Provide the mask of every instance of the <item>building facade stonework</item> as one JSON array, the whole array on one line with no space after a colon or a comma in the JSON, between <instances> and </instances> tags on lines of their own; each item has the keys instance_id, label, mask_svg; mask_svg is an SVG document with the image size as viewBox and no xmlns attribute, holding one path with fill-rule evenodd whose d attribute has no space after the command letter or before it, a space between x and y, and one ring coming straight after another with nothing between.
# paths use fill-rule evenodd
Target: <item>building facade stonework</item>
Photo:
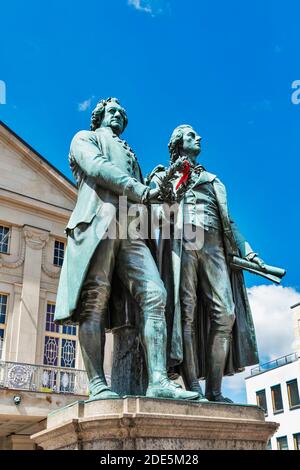
<instances>
[{"instance_id":1,"label":"building facade stonework","mask_svg":"<svg viewBox=\"0 0 300 470\"><path fill-rule=\"evenodd\" d=\"M66 237L64 231L76 201L77 190L74 184L70 181L3 123L0 121L0 160L1 164L0 179L0 449L32 449L34 445L29 438L32 433L44 428L46 415L51 411L74 401L80 396L88 394L86 376L79 346L76 326L58 326L53 323L58 282L66 243ZM107 354L106 370L109 370L111 355ZM111 349L110 338L107 347Z\"/></svg>"}]
</instances>

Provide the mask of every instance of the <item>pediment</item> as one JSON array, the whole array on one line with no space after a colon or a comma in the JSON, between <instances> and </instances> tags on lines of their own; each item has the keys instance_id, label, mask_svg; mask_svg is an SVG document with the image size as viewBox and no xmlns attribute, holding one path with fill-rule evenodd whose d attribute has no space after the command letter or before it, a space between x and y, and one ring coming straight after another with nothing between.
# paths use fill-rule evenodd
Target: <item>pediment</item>
<instances>
[{"instance_id":1,"label":"pediment","mask_svg":"<svg viewBox=\"0 0 300 470\"><path fill-rule=\"evenodd\" d=\"M58 207L72 210L75 204L77 191L73 184L40 155L8 128L4 124L0 122L0 188L9 192L18 194Z\"/></svg>"}]
</instances>

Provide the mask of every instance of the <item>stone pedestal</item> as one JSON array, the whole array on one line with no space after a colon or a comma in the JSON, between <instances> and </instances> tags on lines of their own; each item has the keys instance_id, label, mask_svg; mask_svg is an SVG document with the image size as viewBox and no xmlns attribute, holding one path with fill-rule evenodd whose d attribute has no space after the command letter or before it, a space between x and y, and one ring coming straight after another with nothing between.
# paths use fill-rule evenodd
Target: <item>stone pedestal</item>
<instances>
[{"instance_id":1,"label":"stone pedestal","mask_svg":"<svg viewBox=\"0 0 300 470\"><path fill-rule=\"evenodd\" d=\"M277 429L278 423L265 422L263 410L255 406L206 403L198 403L160 399L127 397L123 399L107 400L100 400L88 403L82 402L77 402L50 414L47 420L47 429L32 436L32 440L39 446L47 450L177 450L227 449L246 450L260 450L265 449L267 442Z\"/></svg>"}]
</instances>

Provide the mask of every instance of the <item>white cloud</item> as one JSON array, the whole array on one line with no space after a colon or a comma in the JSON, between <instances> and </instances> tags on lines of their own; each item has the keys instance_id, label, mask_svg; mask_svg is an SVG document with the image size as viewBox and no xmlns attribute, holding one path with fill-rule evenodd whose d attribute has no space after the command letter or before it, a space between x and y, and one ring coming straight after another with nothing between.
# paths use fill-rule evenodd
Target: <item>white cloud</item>
<instances>
[{"instance_id":1,"label":"white cloud","mask_svg":"<svg viewBox=\"0 0 300 470\"><path fill-rule=\"evenodd\" d=\"M151 14L152 12L150 1L136 0L128 0L128 5L133 6L135 9L146 12Z\"/></svg>"},{"instance_id":2,"label":"white cloud","mask_svg":"<svg viewBox=\"0 0 300 470\"><path fill-rule=\"evenodd\" d=\"M83 112L90 108L92 100L95 97L93 96L89 98L82 102L78 104L78 110L79 112Z\"/></svg>"},{"instance_id":3,"label":"white cloud","mask_svg":"<svg viewBox=\"0 0 300 470\"><path fill-rule=\"evenodd\" d=\"M260 285L248 289L249 299L253 316L257 339L260 361L260 363L264 363L288 354L294 352L293 319L293 314L290 307L300 301L300 294L292 288L272 285ZM251 366L244 372L231 377L224 378L224 394L237 401L246 401L244 378L250 375Z\"/></svg>"},{"instance_id":4,"label":"white cloud","mask_svg":"<svg viewBox=\"0 0 300 470\"><path fill-rule=\"evenodd\" d=\"M165 0L128 0L128 5L133 7L137 10L150 14L152 16L163 13L164 7L166 6L165 4Z\"/></svg>"},{"instance_id":5,"label":"white cloud","mask_svg":"<svg viewBox=\"0 0 300 470\"><path fill-rule=\"evenodd\" d=\"M293 314L290 307L300 301L300 294L293 288L271 285L260 285L248 289L249 299L253 315L257 338L259 353L261 357L271 360L290 353L294 351L293 320Z\"/></svg>"}]
</instances>

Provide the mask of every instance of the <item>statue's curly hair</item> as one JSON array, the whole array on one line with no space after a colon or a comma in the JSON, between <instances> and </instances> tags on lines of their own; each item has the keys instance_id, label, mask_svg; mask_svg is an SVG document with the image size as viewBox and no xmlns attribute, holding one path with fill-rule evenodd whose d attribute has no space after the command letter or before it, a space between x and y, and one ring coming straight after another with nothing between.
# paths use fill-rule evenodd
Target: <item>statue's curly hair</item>
<instances>
[{"instance_id":1,"label":"statue's curly hair","mask_svg":"<svg viewBox=\"0 0 300 470\"><path fill-rule=\"evenodd\" d=\"M99 101L96 106L92 113L90 129L94 131L95 130L99 128L103 119L104 115L105 108L109 103L114 102L118 104L120 104L118 99L116 98L108 97L110 98L104 99ZM122 107L120 111L123 117L124 121L124 125L122 131L123 132L126 127L128 123L128 120L126 112L124 108L123 109Z\"/></svg>"},{"instance_id":2,"label":"statue's curly hair","mask_svg":"<svg viewBox=\"0 0 300 470\"><path fill-rule=\"evenodd\" d=\"M168 145L170 156L171 163L173 163L180 157L180 153L179 150L181 145L183 141L183 129L188 128L192 128L192 126L185 124L184 124L175 128L172 134Z\"/></svg>"}]
</instances>

